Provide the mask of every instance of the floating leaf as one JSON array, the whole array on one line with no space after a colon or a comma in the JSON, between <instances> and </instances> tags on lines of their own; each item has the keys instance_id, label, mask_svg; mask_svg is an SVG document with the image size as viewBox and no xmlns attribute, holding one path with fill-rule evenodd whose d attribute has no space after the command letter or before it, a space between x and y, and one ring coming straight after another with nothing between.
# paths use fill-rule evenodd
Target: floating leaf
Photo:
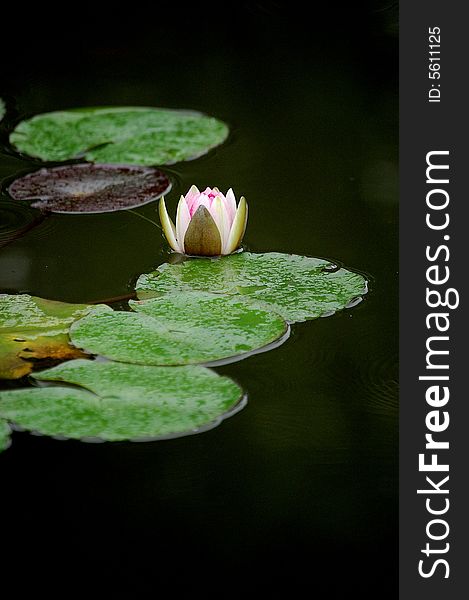
<instances>
[{"instance_id":1,"label":"floating leaf","mask_svg":"<svg viewBox=\"0 0 469 600\"><path fill-rule=\"evenodd\" d=\"M52 168L44 168L18 179L11 184L8 191L14 200L37 200L32 203L33 207L58 213L100 213L128 209L148 203L159 198L171 189L171 184L167 175L157 169L133 166L95 165L85 163Z\"/></svg>"},{"instance_id":2,"label":"floating leaf","mask_svg":"<svg viewBox=\"0 0 469 600\"><path fill-rule=\"evenodd\" d=\"M296 322L328 315L346 307L354 299L366 293L367 289L366 280L360 275L342 268L338 269L327 261L317 258L277 253L257 254L245 252L215 259L189 259L177 264L164 264L152 273L140 275L136 285L138 297L143 298L169 293L204 290L219 294L233 295L259 307L277 312L290 322Z\"/></svg>"},{"instance_id":3,"label":"floating leaf","mask_svg":"<svg viewBox=\"0 0 469 600\"><path fill-rule=\"evenodd\" d=\"M1 122L6 112L6 109L4 101L0 97L0 120Z\"/></svg>"},{"instance_id":4,"label":"floating leaf","mask_svg":"<svg viewBox=\"0 0 469 600\"><path fill-rule=\"evenodd\" d=\"M117 361L151 365L175 365L211 362L258 350L287 334L288 329L284 320L278 314L251 306L239 299L204 292L169 294L143 302L130 302L131 307L139 314L128 312L93 312L73 325L70 334L74 345L94 354L98 354Z\"/></svg>"},{"instance_id":5,"label":"floating leaf","mask_svg":"<svg viewBox=\"0 0 469 600\"><path fill-rule=\"evenodd\" d=\"M72 304L43 299L24 294L10 295L0 295L0 378L13 379L23 377L32 371L35 363L42 360L61 361L84 356L83 352L69 344L68 330L71 323L87 314L91 307L83 304ZM110 310L107 306L92 307L95 311Z\"/></svg>"},{"instance_id":6,"label":"floating leaf","mask_svg":"<svg viewBox=\"0 0 469 600\"><path fill-rule=\"evenodd\" d=\"M169 367L155 367L106 362L75 360L34 375L35 379L42 381L62 381L80 388L60 386L19 389L0 393L0 416L28 430L36 431L46 435L79 439L128 440L145 440L200 432L215 426L242 407L242 390L230 379L201 366Z\"/></svg>"},{"instance_id":7,"label":"floating leaf","mask_svg":"<svg viewBox=\"0 0 469 600\"><path fill-rule=\"evenodd\" d=\"M20 152L49 161L61 161L83 157L90 162L147 165L169 164L198 157L224 141L228 134L228 127L219 120L194 112L142 107L96 107L98 108L75 109L41 114L21 122L10 135L10 141Z\"/></svg>"},{"instance_id":8,"label":"floating leaf","mask_svg":"<svg viewBox=\"0 0 469 600\"><path fill-rule=\"evenodd\" d=\"M0 452L8 448L10 444L10 435L11 431L9 426L7 422L2 420L0 420Z\"/></svg>"}]
</instances>

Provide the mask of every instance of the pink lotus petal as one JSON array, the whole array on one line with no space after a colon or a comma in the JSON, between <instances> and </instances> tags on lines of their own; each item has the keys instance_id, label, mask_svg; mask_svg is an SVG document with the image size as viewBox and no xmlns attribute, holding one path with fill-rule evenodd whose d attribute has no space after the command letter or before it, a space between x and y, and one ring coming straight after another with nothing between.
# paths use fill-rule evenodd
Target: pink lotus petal
<instances>
[{"instance_id":1,"label":"pink lotus petal","mask_svg":"<svg viewBox=\"0 0 469 600\"><path fill-rule=\"evenodd\" d=\"M198 188L194 185L193 184L185 196L185 200L188 206L190 214L192 217L194 211L193 210L194 203L195 203L200 194L200 192Z\"/></svg>"},{"instance_id":2,"label":"pink lotus petal","mask_svg":"<svg viewBox=\"0 0 469 600\"><path fill-rule=\"evenodd\" d=\"M208 187L201 193L206 196L213 200L216 196L216 191L212 190L212 189Z\"/></svg>"},{"instance_id":3,"label":"pink lotus petal","mask_svg":"<svg viewBox=\"0 0 469 600\"><path fill-rule=\"evenodd\" d=\"M205 194L201 194L197 200L194 205L195 209L195 210L200 206L204 206L210 211L211 206L212 202L210 198Z\"/></svg>"},{"instance_id":4,"label":"pink lotus petal","mask_svg":"<svg viewBox=\"0 0 469 600\"><path fill-rule=\"evenodd\" d=\"M230 220L230 227L233 222L235 217L235 216L237 208L236 204L236 200L232 188L230 188L227 193L226 196L226 205L227 207Z\"/></svg>"}]
</instances>

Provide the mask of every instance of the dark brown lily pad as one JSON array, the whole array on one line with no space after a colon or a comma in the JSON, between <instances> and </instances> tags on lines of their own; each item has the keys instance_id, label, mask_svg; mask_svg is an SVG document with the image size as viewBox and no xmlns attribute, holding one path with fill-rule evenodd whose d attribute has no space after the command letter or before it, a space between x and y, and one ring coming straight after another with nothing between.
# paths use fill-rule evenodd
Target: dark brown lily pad
<instances>
[{"instance_id":1,"label":"dark brown lily pad","mask_svg":"<svg viewBox=\"0 0 469 600\"><path fill-rule=\"evenodd\" d=\"M146 204L159 198L171 189L170 177L158 169L137 166L92 164L85 163L49 168L44 168L18 179L11 184L8 191L13 199L22 201L33 200L31 207L58 213L101 213L129 209Z\"/></svg>"}]
</instances>

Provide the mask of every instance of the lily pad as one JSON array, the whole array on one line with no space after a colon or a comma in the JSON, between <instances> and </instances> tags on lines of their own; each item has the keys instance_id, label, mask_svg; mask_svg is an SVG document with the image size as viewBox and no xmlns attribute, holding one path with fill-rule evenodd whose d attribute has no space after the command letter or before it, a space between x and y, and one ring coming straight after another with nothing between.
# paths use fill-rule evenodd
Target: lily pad
<instances>
[{"instance_id":1,"label":"lily pad","mask_svg":"<svg viewBox=\"0 0 469 600\"><path fill-rule=\"evenodd\" d=\"M8 448L11 442L10 436L11 432L9 425L6 421L0 420L0 452Z\"/></svg>"},{"instance_id":2,"label":"lily pad","mask_svg":"<svg viewBox=\"0 0 469 600\"><path fill-rule=\"evenodd\" d=\"M0 378L11 379L19 378L31 373L36 364L44 364L37 361L62 361L85 356L84 353L71 345L68 334L69 326L73 321L86 315L92 307L95 311L112 310L106 306L93 307L82 304L72 304L49 300L24 294L14 295L0 295Z\"/></svg>"},{"instance_id":3,"label":"lily pad","mask_svg":"<svg viewBox=\"0 0 469 600\"><path fill-rule=\"evenodd\" d=\"M48 161L61 161L83 157L90 162L147 165L145 166L168 164L199 157L224 141L228 134L228 126L217 119L195 112L143 107L97 107L95 108L75 109L41 114L20 122L10 136L10 141L20 152Z\"/></svg>"},{"instance_id":4,"label":"lily pad","mask_svg":"<svg viewBox=\"0 0 469 600\"><path fill-rule=\"evenodd\" d=\"M70 333L73 344L89 352L122 362L152 365L180 365L212 362L259 350L288 334L287 324L280 316L270 311L247 305L241 299L203 292L191 292L166 295L146 301L133 301L129 303L135 312L94 312L73 324Z\"/></svg>"},{"instance_id":5,"label":"lily pad","mask_svg":"<svg viewBox=\"0 0 469 600\"><path fill-rule=\"evenodd\" d=\"M220 376L208 369L197 366L175 367L151 367L109 362L74 360L33 376L40 381L58 381L80 387L57 386L20 389L0 393L0 417L25 429L35 431L45 435L88 440L144 440L196 433L216 426L224 419L244 406L242 389L229 378Z\"/></svg>"},{"instance_id":6,"label":"lily pad","mask_svg":"<svg viewBox=\"0 0 469 600\"><path fill-rule=\"evenodd\" d=\"M206 290L218 294L237 297L263 309L275 311L289 322L298 322L323 316L328 316L345 307L354 300L367 292L367 283L362 275L340 268L325 260L303 256L275 253L256 254L244 252L215 259L189 259L177 264L164 264L155 271L140 276L136 285L137 296L142 299L161 294Z\"/></svg>"},{"instance_id":7,"label":"lily pad","mask_svg":"<svg viewBox=\"0 0 469 600\"><path fill-rule=\"evenodd\" d=\"M16 200L36 200L31 204L35 208L60 213L100 213L128 209L148 203L159 198L171 189L171 182L166 174L157 169L133 166L95 165L85 163L52 168L44 168L18 179L11 184L8 190L11 197Z\"/></svg>"}]
</instances>

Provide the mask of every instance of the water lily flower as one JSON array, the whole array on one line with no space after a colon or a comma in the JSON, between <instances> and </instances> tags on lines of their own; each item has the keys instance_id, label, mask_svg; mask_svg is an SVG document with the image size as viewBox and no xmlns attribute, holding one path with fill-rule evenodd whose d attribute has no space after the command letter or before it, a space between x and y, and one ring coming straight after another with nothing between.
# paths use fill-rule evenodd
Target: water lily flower
<instances>
[{"instance_id":1,"label":"water lily flower","mask_svg":"<svg viewBox=\"0 0 469 600\"><path fill-rule=\"evenodd\" d=\"M180 253L191 255L209 256L226 255L230 254L238 248L243 238L247 223L248 209L246 199L242 196L237 207L232 188L224 196L216 187L212 188L207 187L202 193L194 184L185 196L181 196L177 209L176 226L168 215L164 199L162 197L159 204L159 214L164 234L172 249Z\"/></svg>"}]
</instances>

